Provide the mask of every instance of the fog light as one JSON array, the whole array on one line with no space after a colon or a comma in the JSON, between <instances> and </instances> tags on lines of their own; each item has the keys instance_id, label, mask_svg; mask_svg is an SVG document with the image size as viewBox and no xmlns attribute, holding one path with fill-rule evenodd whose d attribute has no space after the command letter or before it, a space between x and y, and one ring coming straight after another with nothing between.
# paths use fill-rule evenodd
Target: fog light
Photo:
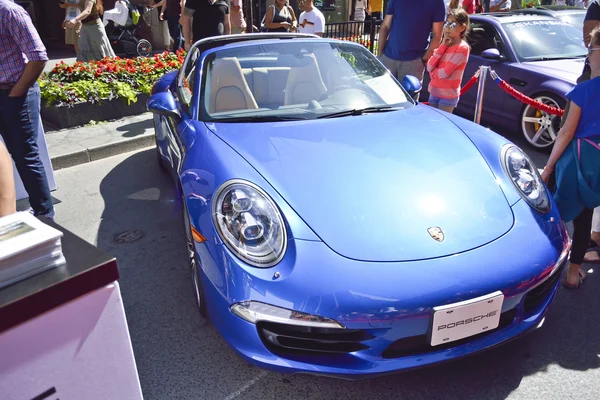
<instances>
[{"instance_id":1,"label":"fog light","mask_svg":"<svg viewBox=\"0 0 600 400\"><path fill-rule=\"evenodd\" d=\"M246 301L232 305L231 308L232 313L245 320L252 323L256 323L259 321L265 321L291 325L312 327L346 329L343 325L334 320L327 318L278 307L271 305L255 301Z\"/></svg>"}]
</instances>

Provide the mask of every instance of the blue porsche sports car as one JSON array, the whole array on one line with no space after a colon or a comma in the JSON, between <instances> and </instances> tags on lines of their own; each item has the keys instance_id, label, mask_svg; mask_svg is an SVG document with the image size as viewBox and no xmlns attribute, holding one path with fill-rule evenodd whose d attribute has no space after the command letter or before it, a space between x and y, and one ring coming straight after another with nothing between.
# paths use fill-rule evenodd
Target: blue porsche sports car
<instances>
[{"instance_id":1,"label":"blue porsche sports car","mask_svg":"<svg viewBox=\"0 0 600 400\"><path fill-rule=\"evenodd\" d=\"M530 159L511 142L473 123L413 101L411 95L421 87L417 80L407 77L401 86L372 54L359 44L292 34L228 35L200 41L188 52L183 67L157 81L147 105L154 118L159 163L170 171L181 193L190 265L199 311L213 323L225 339L246 361L283 372L300 372L352 378L418 367L475 353L504 342L539 326L555 295L569 245L568 235L553 201Z\"/></svg>"}]
</instances>

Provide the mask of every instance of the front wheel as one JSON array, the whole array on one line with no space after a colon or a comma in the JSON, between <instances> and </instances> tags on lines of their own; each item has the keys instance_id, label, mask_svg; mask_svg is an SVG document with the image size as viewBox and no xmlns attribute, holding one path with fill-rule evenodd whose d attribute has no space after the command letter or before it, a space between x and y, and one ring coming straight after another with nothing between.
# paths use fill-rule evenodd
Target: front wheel
<instances>
[{"instance_id":1,"label":"front wheel","mask_svg":"<svg viewBox=\"0 0 600 400\"><path fill-rule=\"evenodd\" d=\"M526 140L535 147L540 148L547 148L552 146L560 129L561 117L538 110L526 104L521 115L521 130ZM535 97L536 100L553 107L561 109L564 108L564 101L554 94L543 94Z\"/></svg>"},{"instance_id":2,"label":"front wheel","mask_svg":"<svg viewBox=\"0 0 600 400\"><path fill-rule=\"evenodd\" d=\"M136 51L138 56L145 57L149 57L152 53L152 46L151 44L148 40L142 39L137 43Z\"/></svg>"}]
</instances>

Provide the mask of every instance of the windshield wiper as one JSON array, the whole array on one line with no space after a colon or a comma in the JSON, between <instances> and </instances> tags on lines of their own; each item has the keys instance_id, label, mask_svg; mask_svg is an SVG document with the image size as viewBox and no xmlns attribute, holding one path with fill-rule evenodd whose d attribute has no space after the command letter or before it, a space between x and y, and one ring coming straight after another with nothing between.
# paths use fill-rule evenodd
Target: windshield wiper
<instances>
[{"instance_id":1,"label":"windshield wiper","mask_svg":"<svg viewBox=\"0 0 600 400\"><path fill-rule=\"evenodd\" d=\"M543 57L532 60L530 61L543 61L558 60L573 59L577 59L586 57L586 55L579 55L575 56L571 56L567 57L562 56L554 57Z\"/></svg>"},{"instance_id":2,"label":"windshield wiper","mask_svg":"<svg viewBox=\"0 0 600 400\"><path fill-rule=\"evenodd\" d=\"M354 116L366 114L368 113L385 112L393 111L401 109L403 107L382 106L377 107L370 107L362 108L347 110L319 116L318 119L328 118L332 118L348 116Z\"/></svg>"},{"instance_id":3,"label":"windshield wiper","mask_svg":"<svg viewBox=\"0 0 600 400\"><path fill-rule=\"evenodd\" d=\"M297 116L290 116L268 115L259 115L257 116L246 116L240 117L220 118L216 118L211 122L267 122L290 121L306 120L309 118Z\"/></svg>"}]
</instances>

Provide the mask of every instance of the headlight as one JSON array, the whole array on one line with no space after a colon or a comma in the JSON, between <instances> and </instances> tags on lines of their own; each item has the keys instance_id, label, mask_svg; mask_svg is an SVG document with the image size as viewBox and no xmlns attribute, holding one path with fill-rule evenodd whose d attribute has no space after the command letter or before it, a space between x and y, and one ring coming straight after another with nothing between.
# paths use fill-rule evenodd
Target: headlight
<instances>
[{"instance_id":1,"label":"headlight","mask_svg":"<svg viewBox=\"0 0 600 400\"><path fill-rule=\"evenodd\" d=\"M269 196L258 187L248 182L237 180L233 180L224 183L218 190L213 200L213 220L219 234L226 246L240 258L247 263L254 266L266 268L277 264L283 257L286 250L287 240L285 227L281 214Z\"/></svg>"},{"instance_id":2,"label":"headlight","mask_svg":"<svg viewBox=\"0 0 600 400\"><path fill-rule=\"evenodd\" d=\"M346 329L343 325L332 319L311 314L304 313L279 307L256 301L245 301L231 305L231 311L240 318L252 323L256 323L259 321L266 321L291 325L313 327Z\"/></svg>"},{"instance_id":3,"label":"headlight","mask_svg":"<svg viewBox=\"0 0 600 400\"><path fill-rule=\"evenodd\" d=\"M527 201L531 207L541 212L548 212L550 209L550 200L542 179L533 163L525 153L517 147L513 145L507 145L502 148L501 155L505 171L525 201Z\"/></svg>"}]
</instances>

